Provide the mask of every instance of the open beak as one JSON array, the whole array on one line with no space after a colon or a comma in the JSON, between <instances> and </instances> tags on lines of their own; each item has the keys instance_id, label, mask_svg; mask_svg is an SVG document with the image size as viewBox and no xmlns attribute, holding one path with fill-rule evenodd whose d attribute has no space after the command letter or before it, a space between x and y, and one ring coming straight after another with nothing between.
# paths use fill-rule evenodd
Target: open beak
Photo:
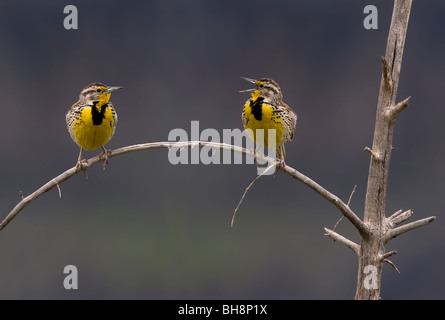
<instances>
[{"instance_id":1,"label":"open beak","mask_svg":"<svg viewBox=\"0 0 445 320\"><path fill-rule=\"evenodd\" d=\"M257 80L245 77L240 77L243 79L256 85L256 82ZM252 92L256 90L257 89L252 88L252 89L241 90L239 91L240 93L245 92Z\"/></svg>"}]
</instances>

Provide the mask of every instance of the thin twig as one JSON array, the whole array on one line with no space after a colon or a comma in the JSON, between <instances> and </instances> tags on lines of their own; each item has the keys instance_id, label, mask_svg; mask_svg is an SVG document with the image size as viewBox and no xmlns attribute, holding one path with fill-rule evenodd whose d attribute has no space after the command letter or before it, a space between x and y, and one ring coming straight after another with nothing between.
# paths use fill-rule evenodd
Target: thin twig
<instances>
[{"instance_id":1,"label":"thin twig","mask_svg":"<svg viewBox=\"0 0 445 320\"><path fill-rule=\"evenodd\" d=\"M351 206L350 205L353 195L355 192L357 185L355 185L349 197L347 204L347 206ZM338 220L334 226L333 230L334 232L336 228L339 223L343 218L344 216L342 215L339 220Z\"/></svg>"},{"instance_id":2,"label":"thin twig","mask_svg":"<svg viewBox=\"0 0 445 320\"><path fill-rule=\"evenodd\" d=\"M389 217L387 218L387 222L392 229L395 225L396 225L408 219L413 215L413 211L409 209L409 210L404 211L404 213L401 209L397 211Z\"/></svg>"},{"instance_id":3,"label":"thin twig","mask_svg":"<svg viewBox=\"0 0 445 320\"><path fill-rule=\"evenodd\" d=\"M343 214L335 224L333 228L333 230L334 232L336 228L339 223L344 217Z\"/></svg>"},{"instance_id":4,"label":"thin twig","mask_svg":"<svg viewBox=\"0 0 445 320\"><path fill-rule=\"evenodd\" d=\"M60 185L57 183L57 185L56 185L58 189L59 196L60 200L62 198Z\"/></svg>"},{"instance_id":5,"label":"thin twig","mask_svg":"<svg viewBox=\"0 0 445 320\"><path fill-rule=\"evenodd\" d=\"M380 260L382 261L388 258L393 255L397 254L398 252L395 250L387 252L385 254L381 255Z\"/></svg>"},{"instance_id":6,"label":"thin twig","mask_svg":"<svg viewBox=\"0 0 445 320\"><path fill-rule=\"evenodd\" d=\"M387 259L383 259L384 262L386 262L392 266L399 275L400 273L400 272L398 268L397 268L393 262Z\"/></svg>"},{"instance_id":7,"label":"thin twig","mask_svg":"<svg viewBox=\"0 0 445 320\"><path fill-rule=\"evenodd\" d=\"M234 211L233 216L231 222L231 227L233 227L235 217L237 212L247 193L254 183L259 180L262 176L266 174L266 172L269 172L271 168L275 168L276 164L274 163L273 163L266 168L266 170L256 177L249 185L245 190L239 202Z\"/></svg>"},{"instance_id":8,"label":"thin twig","mask_svg":"<svg viewBox=\"0 0 445 320\"><path fill-rule=\"evenodd\" d=\"M351 201L354 194L356 190L357 185L355 185L352 191L348 200L347 205L350 206Z\"/></svg>"},{"instance_id":9,"label":"thin twig","mask_svg":"<svg viewBox=\"0 0 445 320\"><path fill-rule=\"evenodd\" d=\"M400 215L403 211L404 210L400 209L398 210L392 214L392 215L388 217L388 220L391 220Z\"/></svg>"}]
</instances>

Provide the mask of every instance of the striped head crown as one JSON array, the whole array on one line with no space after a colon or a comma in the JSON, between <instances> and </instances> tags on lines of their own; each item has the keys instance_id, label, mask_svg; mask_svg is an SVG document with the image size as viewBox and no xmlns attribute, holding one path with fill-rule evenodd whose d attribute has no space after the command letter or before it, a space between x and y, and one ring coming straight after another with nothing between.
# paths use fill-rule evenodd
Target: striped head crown
<instances>
[{"instance_id":1,"label":"striped head crown","mask_svg":"<svg viewBox=\"0 0 445 320\"><path fill-rule=\"evenodd\" d=\"M96 101L102 100L106 103L108 102L111 92L123 88L121 87L109 87L99 82L95 82L86 86L81 92L79 96L79 102L82 104L92 105Z\"/></svg>"},{"instance_id":2,"label":"striped head crown","mask_svg":"<svg viewBox=\"0 0 445 320\"><path fill-rule=\"evenodd\" d=\"M256 85L255 89L242 90L245 92L253 92L253 94L259 95L267 101L268 100L272 102L277 102L282 101L282 96L281 89L277 83L273 80L269 78L262 78L258 80L242 77L244 79Z\"/></svg>"}]
</instances>

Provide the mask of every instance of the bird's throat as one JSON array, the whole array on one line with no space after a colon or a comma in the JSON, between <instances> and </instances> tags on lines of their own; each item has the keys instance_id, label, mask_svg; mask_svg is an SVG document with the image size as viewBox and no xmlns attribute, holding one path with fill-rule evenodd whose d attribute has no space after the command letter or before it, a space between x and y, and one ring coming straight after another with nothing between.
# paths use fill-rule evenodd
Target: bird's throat
<instances>
[{"instance_id":1,"label":"bird's throat","mask_svg":"<svg viewBox=\"0 0 445 320\"><path fill-rule=\"evenodd\" d=\"M95 101L92 107L91 108L92 116L92 120L94 125L98 125L102 124L103 120L105 116L105 113L107 106L106 102L105 104L104 104L99 101Z\"/></svg>"}]
</instances>

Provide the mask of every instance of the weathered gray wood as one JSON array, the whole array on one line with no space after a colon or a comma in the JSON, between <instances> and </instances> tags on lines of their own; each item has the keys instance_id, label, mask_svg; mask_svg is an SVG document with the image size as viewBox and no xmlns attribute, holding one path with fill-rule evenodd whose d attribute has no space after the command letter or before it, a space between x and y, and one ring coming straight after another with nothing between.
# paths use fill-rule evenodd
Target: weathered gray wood
<instances>
[{"instance_id":1,"label":"weathered gray wood","mask_svg":"<svg viewBox=\"0 0 445 320\"><path fill-rule=\"evenodd\" d=\"M380 293L383 259L380 258L385 256L385 245L384 236L387 230L385 213L386 195L390 160L392 149L394 123L399 113L408 106L409 99L405 99L402 104L396 104L396 100L405 42L412 0L395 0L390 28L388 37L385 57L382 58L383 69L378 100L373 144L371 149L367 148L371 155L364 211L364 223L368 225L369 231L367 236L362 236L359 255L358 280L355 299L380 299ZM365 282L369 272L365 272L365 267L370 265L377 268L376 289L365 288Z\"/></svg>"}]
</instances>

